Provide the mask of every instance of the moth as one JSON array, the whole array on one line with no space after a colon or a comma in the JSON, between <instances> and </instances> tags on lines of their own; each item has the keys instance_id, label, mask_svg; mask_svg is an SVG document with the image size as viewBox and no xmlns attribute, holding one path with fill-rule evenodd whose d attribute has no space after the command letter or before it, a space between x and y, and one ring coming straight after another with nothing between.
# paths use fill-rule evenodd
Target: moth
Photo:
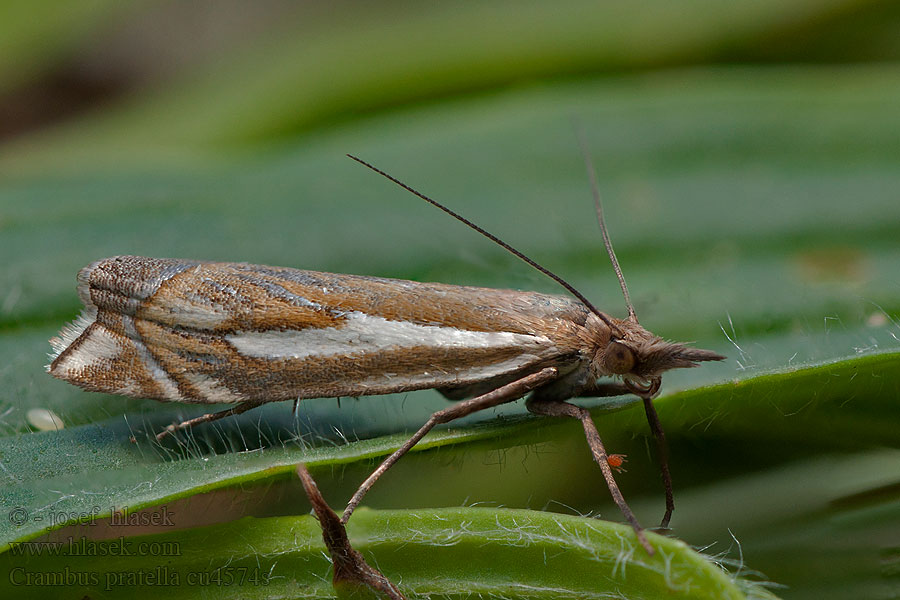
<instances>
[{"instance_id":1,"label":"moth","mask_svg":"<svg viewBox=\"0 0 900 600\"><path fill-rule=\"evenodd\" d=\"M341 520L345 523L373 483L436 425L527 396L526 409L535 414L576 418L582 422L589 446L619 507L649 552L653 550L620 492L611 472L622 460L607 455L589 411L568 401L574 398L635 394L643 400L649 423L659 443L667 502L664 528L674 508L661 427L652 403L665 371L725 358L719 354L664 340L639 325L605 227L595 176L585 153L603 239L625 295L629 316L621 320L599 310L570 284L478 226L359 158L351 157L468 225L560 283L574 297L538 293L299 270L284 267L119 255L94 262L78 272L78 293L85 307L81 315L53 339L49 374L91 391L176 402L235 405L169 426L156 437L249 410L268 402L329 397L356 397L434 388L456 404L436 412L405 444L384 460L352 497Z\"/></svg>"}]
</instances>

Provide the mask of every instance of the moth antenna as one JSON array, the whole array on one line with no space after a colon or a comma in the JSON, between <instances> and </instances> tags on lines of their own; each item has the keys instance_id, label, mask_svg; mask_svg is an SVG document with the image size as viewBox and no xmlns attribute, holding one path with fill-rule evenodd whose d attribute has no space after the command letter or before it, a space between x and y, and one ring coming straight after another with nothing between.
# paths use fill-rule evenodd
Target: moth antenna
<instances>
[{"instance_id":1,"label":"moth antenna","mask_svg":"<svg viewBox=\"0 0 900 600\"><path fill-rule=\"evenodd\" d=\"M638 321L628 290L624 277L611 242L606 226L596 173L582 128L576 127L576 132L590 182L599 226L601 230L601 234L610 260L616 274L622 290L629 315L629 320L636 324Z\"/></svg>"},{"instance_id":2,"label":"moth antenna","mask_svg":"<svg viewBox=\"0 0 900 600\"><path fill-rule=\"evenodd\" d=\"M621 338L623 333L611 320L608 316L594 306L583 294L562 278L494 235L437 201L427 196L371 164L351 154L347 154L347 156L391 181L446 213L500 246L558 283L584 304L587 308L604 322L610 329L614 337Z\"/></svg>"}]
</instances>

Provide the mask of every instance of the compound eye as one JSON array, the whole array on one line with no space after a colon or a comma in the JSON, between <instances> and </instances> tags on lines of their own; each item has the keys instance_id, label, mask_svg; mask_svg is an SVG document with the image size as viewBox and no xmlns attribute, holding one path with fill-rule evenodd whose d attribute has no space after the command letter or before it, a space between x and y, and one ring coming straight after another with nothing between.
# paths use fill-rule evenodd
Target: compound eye
<instances>
[{"instance_id":1,"label":"compound eye","mask_svg":"<svg viewBox=\"0 0 900 600\"><path fill-rule=\"evenodd\" d=\"M604 365L607 371L616 374L622 374L629 373L634 366L635 360L632 350L623 344L613 341L609 345L605 354L604 361Z\"/></svg>"}]
</instances>

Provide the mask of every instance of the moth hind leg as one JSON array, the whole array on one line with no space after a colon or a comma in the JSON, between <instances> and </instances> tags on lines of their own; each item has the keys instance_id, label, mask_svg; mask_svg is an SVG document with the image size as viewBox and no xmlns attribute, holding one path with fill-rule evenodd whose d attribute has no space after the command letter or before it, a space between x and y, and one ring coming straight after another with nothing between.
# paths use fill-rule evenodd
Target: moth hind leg
<instances>
[{"instance_id":1,"label":"moth hind leg","mask_svg":"<svg viewBox=\"0 0 900 600\"><path fill-rule=\"evenodd\" d=\"M173 434L178 430L189 429L198 424L210 422L235 415L238 415L257 407L263 403L257 402L244 402L234 407L221 411L213 413L207 413L203 415L174 424L169 425L156 435L156 440L160 441L168 435Z\"/></svg>"}]
</instances>

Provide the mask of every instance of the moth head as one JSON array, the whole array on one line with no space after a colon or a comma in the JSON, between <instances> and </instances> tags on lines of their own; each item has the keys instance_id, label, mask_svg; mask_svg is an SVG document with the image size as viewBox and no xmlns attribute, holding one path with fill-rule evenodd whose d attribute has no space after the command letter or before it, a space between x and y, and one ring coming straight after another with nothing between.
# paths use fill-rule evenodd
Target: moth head
<instances>
[{"instance_id":1,"label":"moth head","mask_svg":"<svg viewBox=\"0 0 900 600\"><path fill-rule=\"evenodd\" d=\"M604 375L615 375L622 376L626 385L631 391L640 395L654 395L659 387L662 373L671 369L696 367L701 362L722 360L726 357L712 351L691 347L681 343L667 341L651 333L635 322L629 321L618 321L620 336L611 336L608 342L598 348L595 359Z\"/></svg>"}]
</instances>

